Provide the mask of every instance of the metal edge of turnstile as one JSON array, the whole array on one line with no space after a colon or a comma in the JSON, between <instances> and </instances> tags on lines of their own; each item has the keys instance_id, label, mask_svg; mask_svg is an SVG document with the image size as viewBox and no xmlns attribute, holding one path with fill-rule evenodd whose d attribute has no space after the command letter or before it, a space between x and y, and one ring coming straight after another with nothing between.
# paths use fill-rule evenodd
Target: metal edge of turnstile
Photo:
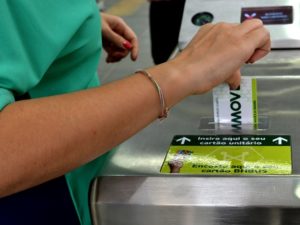
<instances>
[{"instance_id":1,"label":"metal edge of turnstile","mask_svg":"<svg viewBox=\"0 0 300 225\"><path fill-rule=\"evenodd\" d=\"M186 224L209 225L237 224L276 225L289 225L300 224L300 214L296 213L300 207L300 176L277 176L249 177L240 176L238 180L236 177L192 176L111 176L105 177L98 177L94 182L91 198L93 199L91 207L94 215L94 225L125 225L129 224L150 225L156 224L173 225ZM100 207L103 214L94 213Z\"/></svg>"},{"instance_id":2,"label":"metal edge of turnstile","mask_svg":"<svg viewBox=\"0 0 300 225\"><path fill-rule=\"evenodd\" d=\"M161 130L165 132L170 131L170 126L186 108L194 107L193 99L188 99L171 112L169 119L152 130L146 129L129 143L129 147L139 149L129 152L125 142L117 151L112 153L104 167L104 172L93 182L91 194L91 207L94 224L105 225L127 225L170 224L174 225L185 224L209 225L254 224L288 225L299 224L300 219L297 212L300 208L300 184L299 151L300 141L297 130L298 107L293 97L300 93L300 75L286 75L257 76L259 89L266 87L266 91L260 90L264 101L259 103L264 109L272 106L275 111L264 111L262 115L267 117L271 126L265 131L256 131L246 130L246 133L257 134L255 133L286 134L291 135L292 139L293 159L293 175L239 176L166 175L159 174L159 165L143 162L144 168L138 165L152 154L157 156L161 164L164 157L154 144L150 149L143 149L142 145L135 145L146 133L146 138L151 133ZM274 99L270 97L271 93L274 98L280 97L284 92L287 98L282 104L291 106L287 109L283 109L279 104L283 99ZM215 130L214 133L228 134L227 130ZM184 217L189 223L173 220ZM290 65L299 72L300 64ZM256 65L254 70L264 68L264 65ZM129 156L125 163L120 156ZM176 124L175 134L181 130ZM207 130L198 130L199 133L206 134ZM188 119L187 125L194 123ZM280 121L284 118L288 118L288 121ZM165 144L162 148L168 150ZM203 96L204 100L210 96ZM195 117L194 113L188 115ZM285 117L284 112L289 113ZM147 155L142 153L149 151ZM283 89L276 91L279 87ZM147 147L149 142L145 142ZM129 161L133 164L128 165Z\"/></svg>"},{"instance_id":3,"label":"metal edge of turnstile","mask_svg":"<svg viewBox=\"0 0 300 225\"><path fill-rule=\"evenodd\" d=\"M117 151L112 153L104 167L104 172L93 182L91 194L91 207L94 223L100 225L135 225L170 224L175 225L184 224L211 225L254 224L287 225L300 224L300 217L297 212L300 208L300 182L299 151L300 141L297 130L298 107L293 97L300 93L300 76L291 75L273 76L257 76L259 89L266 87L267 91L260 90L264 100L261 104L262 108L268 108L275 104L274 111L266 111L261 115L266 116L270 123L264 131L245 130L245 133L254 134L284 134L291 135L292 141L293 163L293 175L238 176L175 175L164 175L159 173L159 165L146 163L154 154L159 160L160 164L163 163L163 150L158 150L156 144L147 149L142 149L140 145L130 145L130 147L139 149L129 152L125 142ZM150 134L159 130L163 132L171 131L169 126L178 118L178 113L186 112L181 110L194 106L193 99L189 99L172 111L168 120L159 127L150 128ZM200 130L199 134L213 133L218 134L234 134L230 131L222 130ZM279 98L284 92L287 98L283 104L291 106L287 109L283 109L279 104L284 98L276 100L270 97L271 95ZM131 141L135 143L144 136L147 129ZM123 158L117 158L121 155L129 158L122 162ZM185 118L185 122L189 125L193 122ZM176 124L175 134L181 130ZM196 116L192 113L188 112L191 117ZM161 147L167 151L167 146ZM276 91L279 86L283 89ZM184 218L185 222L177 219ZM288 117L288 121L281 120ZM297 68L299 73L300 63ZM145 137L150 137L147 132ZM264 65L256 65L260 68ZM210 98L208 96L200 99ZM142 167L138 165L142 163Z\"/></svg>"}]
</instances>

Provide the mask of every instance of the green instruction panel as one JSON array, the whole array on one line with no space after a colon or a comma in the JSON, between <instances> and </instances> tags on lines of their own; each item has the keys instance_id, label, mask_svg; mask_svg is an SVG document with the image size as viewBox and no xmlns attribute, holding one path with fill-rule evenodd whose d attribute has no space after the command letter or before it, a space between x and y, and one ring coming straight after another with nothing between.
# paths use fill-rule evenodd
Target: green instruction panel
<instances>
[{"instance_id":1,"label":"green instruction panel","mask_svg":"<svg viewBox=\"0 0 300 225\"><path fill-rule=\"evenodd\" d=\"M284 174L291 174L292 170L291 149L291 140L290 136L284 135L202 135L175 135L170 146L161 169L161 173L199 174L216 175L261 175Z\"/></svg>"}]
</instances>

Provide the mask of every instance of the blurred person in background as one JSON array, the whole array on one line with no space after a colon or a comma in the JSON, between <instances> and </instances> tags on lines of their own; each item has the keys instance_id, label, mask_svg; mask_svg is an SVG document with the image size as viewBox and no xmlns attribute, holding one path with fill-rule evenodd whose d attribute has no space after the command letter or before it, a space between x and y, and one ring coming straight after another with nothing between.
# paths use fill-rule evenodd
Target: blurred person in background
<instances>
[{"instance_id":1,"label":"blurred person in background","mask_svg":"<svg viewBox=\"0 0 300 225\"><path fill-rule=\"evenodd\" d=\"M151 51L153 60L155 64L159 64L164 62L168 60L176 48L178 41L185 3L185 0L148 0L150 3L149 16L151 44Z\"/></svg>"}]
</instances>

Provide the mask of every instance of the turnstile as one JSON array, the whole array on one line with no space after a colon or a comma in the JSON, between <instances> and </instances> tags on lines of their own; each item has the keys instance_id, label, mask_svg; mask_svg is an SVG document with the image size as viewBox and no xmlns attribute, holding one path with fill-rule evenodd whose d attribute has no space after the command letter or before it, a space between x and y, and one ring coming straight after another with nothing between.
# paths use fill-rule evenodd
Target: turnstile
<instances>
[{"instance_id":1,"label":"turnstile","mask_svg":"<svg viewBox=\"0 0 300 225\"><path fill-rule=\"evenodd\" d=\"M192 96L173 108L167 120L152 124L107 155L107 160L101 175L95 180L91 192L91 208L95 225L208 225L291 225L300 224L300 148L300 105L298 101L300 94L300 56L299 45L300 32L296 32L300 28L299 17L300 1L260 0L243 1L239 0L187 0L184 17L190 22L192 17L199 12L211 12L208 7L216 3L220 15L213 13L216 22L222 20L222 15L231 15L229 7L234 6L240 9L235 12L236 18L240 19L242 8L268 7L281 6L292 6L293 21L296 31L285 33L291 35L294 47L290 50L289 42L284 46L285 41L275 40L277 47L272 53L259 63L244 66L242 72L245 76L256 76L258 88L258 115L265 123L257 129L244 128L238 131L224 128L220 129L213 126L207 126L207 121L211 121L213 114L212 92L199 96ZM178 134L195 135L290 135L292 144L292 175L228 176L218 176L161 174L160 170L173 136ZM181 33L181 37L190 37L193 33L187 30L187 34ZM178 42L183 46L188 39L182 39ZM277 29L275 26L286 26L282 25L268 25ZM184 19L182 31L186 28ZM281 32L285 32L282 27Z\"/></svg>"},{"instance_id":2,"label":"turnstile","mask_svg":"<svg viewBox=\"0 0 300 225\"><path fill-rule=\"evenodd\" d=\"M224 22L239 23L250 18L258 18L262 20L270 32L273 49L300 48L300 0L230 0L226 1L222 0L188 0L185 6L179 41L179 48L184 48L197 31L201 25L210 22L216 23L219 22Z\"/></svg>"}]
</instances>

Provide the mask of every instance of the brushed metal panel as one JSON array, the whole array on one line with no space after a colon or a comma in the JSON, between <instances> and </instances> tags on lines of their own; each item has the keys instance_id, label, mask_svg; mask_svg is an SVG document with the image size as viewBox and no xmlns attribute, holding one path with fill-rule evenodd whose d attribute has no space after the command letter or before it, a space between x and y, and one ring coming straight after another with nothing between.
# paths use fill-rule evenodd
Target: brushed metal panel
<instances>
[{"instance_id":1,"label":"brushed metal panel","mask_svg":"<svg viewBox=\"0 0 300 225\"><path fill-rule=\"evenodd\" d=\"M204 126L200 123L206 121L202 118L213 118L213 114L212 93L210 92L201 96L194 96L190 97L179 104L172 109L168 118L161 122L157 121L146 128L119 146L115 151L111 152L102 172L103 175L148 175L159 174L160 168L172 139L174 135L184 134L191 135L229 134L291 135L293 162L293 174L300 174L300 136L299 132L300 122L300 76L286 76L257 76L258 98L258 112L260 118L266 119L268 123L267 129L255 130L247 128L243 129L239 132L228 129L202 129Z\"/></svg>"},{"instance_id":2,"label":"brushed metal panel","mask_svg":"<svg viewBox=\"0 0 300 225\"><path fill-rule=\"evenodd\" d=\"M95 182L92 189L91 204L95 224L104 225L151 225L155 224L164 225L179 225L183 224L200 225L237 225L252 224L289 225L300 224L300 170L300 136L299 132L300 120L300 76L270 76L257 76L259 116L268 119L267 129L256 130L245 128L238 132L228 129L201 129L201 119L212 117L213 113L212 98L211 92L201 96L192 96L172 109L169 118L162 122L158 122L153 124L121 145L114 151L110 153L102 174ZM293 174L284 176L202 176L180 175L163 175L159 172L172 138L177 134L194 134L198 135L217 134L242 134L291 135L292 149Z\"/></svg>"},{"instance_id":3,"label":"brushed metal panel","mask_svg":"<svg viewBox=\"0 0 300 225\"><path fill-rule=\"evenodd\" d=\"M275 177L222 177L158 176L154 177L132 176L129 177L119 176L97 178L96 182L98 187L92 204L92 208L99 212L94 216L95 224L108 225L151 225L155 224L162 225L231 225L235 224L288 225L300 224L300 216L298 212L300 205L300 200L297 194L300 184L300 176L286 177L281 176Z\"/></svg>"}]
</instances>

